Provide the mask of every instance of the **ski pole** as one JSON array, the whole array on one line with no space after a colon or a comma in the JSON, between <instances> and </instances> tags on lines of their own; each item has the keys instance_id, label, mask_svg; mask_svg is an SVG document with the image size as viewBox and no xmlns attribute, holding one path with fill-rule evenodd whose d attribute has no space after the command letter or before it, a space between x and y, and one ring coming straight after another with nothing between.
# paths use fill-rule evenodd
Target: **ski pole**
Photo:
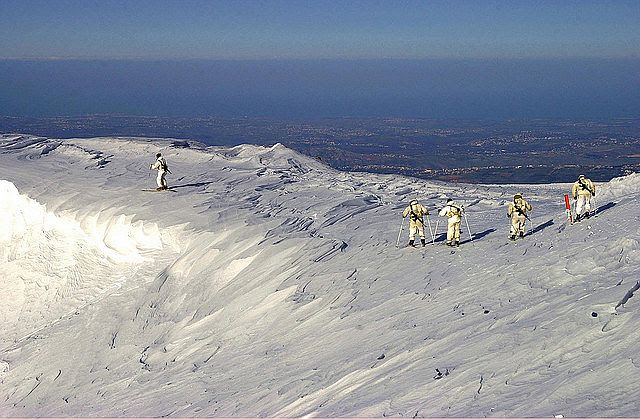
<instances>
[{"instance_id":1,"label":"ski pole","mask_svg":"<svg viewBox=\"0 0 640 419\"><path fill-rule=\"evenodd\" d=\"M400 230L398 234L398 236L396 245L397 249L399 247L400 237L401 239L401 234L403 230L403 228L405 217L403 217L402 220Z\"/></svg>"},{"instance_id":2,"label":"ski pole","mask_svg":"<svg viewBox=\"0 0 640 419\"><path fill-rule=\"evenodd\" d=\"M439 222L439 217L436 221L436 224L434 234L433 240L432 244L435 244L435 237L437 237L437 234Z\"/></svg>"},{"instance_id":3,"label":"ski pole","mask_svg":"<svg viewBox=\"0 0 640 419\"><path fill-rule=\"evenodd\" d=\"M465 222L467 226L469 235L470 237L470 241L474 240L473 239L473 237L472 237L468 221L466 214L467 213L462 214L464 215Z\"/></svg>"},{"instance_id":4,"label":"ski pole","mask_svg":"<svg viewBox=\"0 0 640 419\"><path fill-rule=\"evenodd\" d=\"M436 242L435 241L435 237L433 233L430 221L429 215L427 213L426 218L427 216L427 221L429 226L429 230L432 237L432 243Z\"/></svg>"},{"instance_id":5,"label":"ski pole","mask_svg":"<svg viewBox=\"0 0 640 419\"><path fill-rule=\"evenodd\" d=\"M530 225L530 230L535 230L535 226L536 227L532 220L529 216L525 214L525 233L526 231L526 222L528 221Z\"/></svg>"},{"instance_id":6,"label":"ski pole","mask_svg":"<svg viewBox=\"0 0 640 419\"><path fill-rule=\"evenodd\" d=\"M525 221L525 235L526 233L526 222L528 219L529 223L530 227L529 228L531 233L535 231L537 227L533 222L533 220L529 217L527 217Z\"/></svg>"}]
</instances>

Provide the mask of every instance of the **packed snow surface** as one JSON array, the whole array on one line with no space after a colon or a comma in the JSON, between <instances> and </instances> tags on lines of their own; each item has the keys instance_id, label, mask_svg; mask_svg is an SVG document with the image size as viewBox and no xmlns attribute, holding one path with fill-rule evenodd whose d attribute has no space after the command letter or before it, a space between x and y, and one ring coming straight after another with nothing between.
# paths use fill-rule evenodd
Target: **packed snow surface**
<instances>
[{"instance_id":1,"label":"packed snow surface","mask_svg":"<svg viewBox=\"0 0 640 419\"><path fill-rule=\"evenodd\" d=\"M452 185L396 176L338 172L282 146L218 148L187 141L117 138L55 140L19 135L3 135L0 140L0 410L2 416L488 416L636 416L640 410L640 294L639 205L640 175L632 175L598 185L597 216L571 226L566 223L563 196L571 185ZM395 247L403 208L415 197L430 209L433 228L447 196L465 204L474 241L464 227L462 245L456 251L443 245L444 218L439 220L436 242L417 249ZM534 207L530 235L510 243L505 208L515 192L522 192ZM172 190L154 193L155 174L147 170L157 152L163 152L173 173L167 177ZM406 225L401 243L408 241Z\"/></svg>"}]
</instances>

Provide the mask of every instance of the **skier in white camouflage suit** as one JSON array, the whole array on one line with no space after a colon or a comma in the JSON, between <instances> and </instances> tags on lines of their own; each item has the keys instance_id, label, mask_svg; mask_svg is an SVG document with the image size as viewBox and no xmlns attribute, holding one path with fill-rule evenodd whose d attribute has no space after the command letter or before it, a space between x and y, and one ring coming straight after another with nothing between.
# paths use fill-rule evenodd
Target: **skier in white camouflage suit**
<instances>
[{"instance_id":1,"label":"skier in white camouflage suit","mask_svg":"<svg viewBox=\"0 0 640 419\"><path fill-rule=\"evenodd\" d=\"M166 172L171 173L168 167L166 160L162 157L161 153L156 153L156 160L151 166L150 164L150 169L158 171L157 180L157 186L156 190L164 190L168 189L166 178Z\"/></svg>"},{"instance_id":2,"label":"skier in white camouflage suit","mask_svg":"<svg viewBox=\"0 0 640 419\"><path fill-rule=\"evenodd\" d=\"M464 209L453 201L452 199L448 199L445 207L439 211L439 215L448 217L448 222L447 239L446 244L450 246L459 246L460 240L460 230L461 218L464 213Z\"/></svg>"},{"instance_id":3,"label":"skier in white camouflage suit","mask_svg":"<svg viewBox=\"0 0 640 419\"><path fill-rule=\"evenodd\" d=\"M421 241L423 248L426 244L425 239L424 223L423 216L430 214L427 209L421 204L416 200L412 200L407 208L403 212L403 218L410 217L410 227L409 246L414 246L414 243L416 232L419 233Z\"/></svg>"},{"instance_id":4,"label":"skier in white camouflage suit","mask_svg":"<svg viewBox=\"0 0 640 419\"><path fill-rule=\"evenodd\" d=\"M591 206L591 198L595 196L595 186L591 180L584 175L579 175L578 180L573 184L572 191L573 200L577 200L576 211L576 221L579 221L583 218L587 218L590 216Z\"/></svg>"},{"instance_id":5,"label":"skier in white camouflage suit","mask_svg":"<svg viewBox=\"0 0 640 419\"><path fill-rule=\"evenodd\" d=\"M532 207L523 197L521 193L516 193L513 198L513 202L509 203L507 211L507 217L511 218L510 240L514 240L518 237L523 237L525 233L525 226L527 218L527 212L531 211Z\"/></svg>"}]
</instances>

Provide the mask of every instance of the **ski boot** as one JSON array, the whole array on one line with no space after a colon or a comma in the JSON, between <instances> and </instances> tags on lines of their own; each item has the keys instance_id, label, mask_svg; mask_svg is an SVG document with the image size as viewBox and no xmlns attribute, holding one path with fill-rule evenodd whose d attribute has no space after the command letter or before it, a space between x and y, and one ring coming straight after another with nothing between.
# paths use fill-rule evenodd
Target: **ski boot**
<instances>
[{"instance_id":1,"label":"ski boot","mask_svg":"<svg viewBox=\"0 0 640 419\"><path fill-rule=\"evenodd\" d=\"M516 236L515 234L511 234L509 237L510 240L514 241L516 240Z\"/></svg>"},{"instance_id":2,"label":"ski boot","mask_svg":"<svg viewBox=\"0 0 640 419\"><path fill-rule=\"evenodd\" d=\"M408 246L413 247L415 247L414 242L414 240L409 240Z\"/></svg>"},{"instance_id":3,"label":"ski boot","mask_svg":"<svg viewBox=\"0 0 640 419\"><path fill-rule=\"evenodd\" d=\"M522 238L524 237L524 232L519 232L519 237Z\"/></svg>"},{"instance_id":4,"label":"ski boot","mask_svg":"<svg viewBox=\"0 0 640 419\"><path fill-rule=\"evenodd\" d=\"M423 248L424 247L426 246L426 242L424 238L421 238L421 243Z\"/></svg>"},{"instance_id":5,"label":"ski boot","mask_svg":"<svg viewBox=\"0 0 640 419\"><path fill-rule=\"evenodd\" d=\"M460 245L460 243L457 239L454 243L455 248L456 247L459 247Z\"/></svg>"}]
</instances>

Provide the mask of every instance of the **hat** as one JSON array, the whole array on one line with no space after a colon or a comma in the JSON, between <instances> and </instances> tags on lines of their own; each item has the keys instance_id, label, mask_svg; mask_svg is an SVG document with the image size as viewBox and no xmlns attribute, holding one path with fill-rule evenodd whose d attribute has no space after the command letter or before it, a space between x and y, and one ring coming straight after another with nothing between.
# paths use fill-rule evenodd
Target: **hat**
<instances>
[{"instance_id":1,"label":"hat","mask_svg":"<svg viewBox=\"0 0 640 419\"><path fill-rule=\"evenodd\" d=\"M410 201L410 205L418 204L418 200L414 199Z\"/></svg>"},{"instance_id":2,"label":"hat","mask_svg":"<svg viewBox=\"0 0 640 419\"><path fill-rule=\"evenodd\" d=\"M448 203L449 202L453 202L453 199L452 198L448 198L446 202Z\"/></svg>"},{"instance_id":3,"label":"hat","mask_svg":"<svg viewBox=\"0 0 640 419\"><path fill-rule=\"evenodd\" d=\"M522 193L517 193L514 195L514 199L521 198L523 197Z\"/></svg>"}]
</instances>

